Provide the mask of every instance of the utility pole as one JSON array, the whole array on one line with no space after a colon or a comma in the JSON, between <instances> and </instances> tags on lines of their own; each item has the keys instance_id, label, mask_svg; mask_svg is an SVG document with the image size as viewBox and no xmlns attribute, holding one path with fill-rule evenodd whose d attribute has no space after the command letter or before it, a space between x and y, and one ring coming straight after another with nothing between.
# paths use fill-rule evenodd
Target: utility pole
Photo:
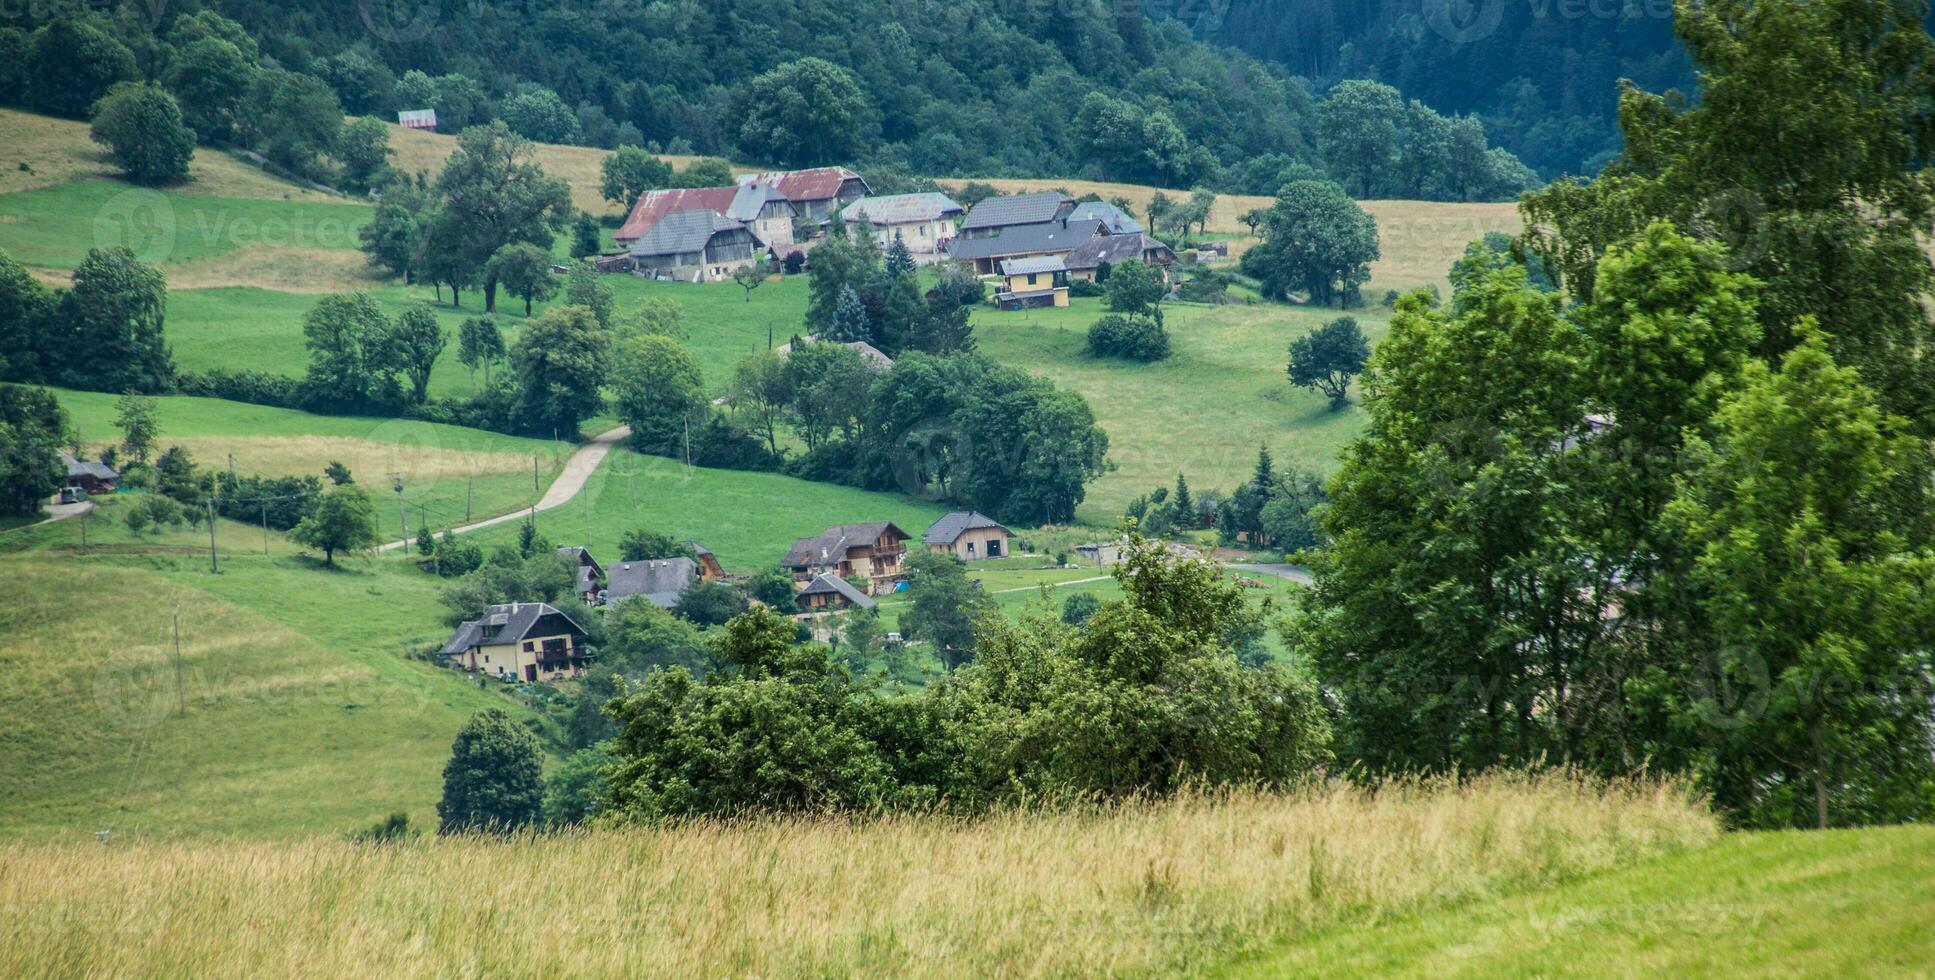
<instances>
[{"instance_id":1,"label":"utility pole","mask_svg":"<svg viewBox=\"0 0 1935 980\"><path fill-rule=\"evenodd\" d=\"M407 506L403 494L403 482L400 474L393 474L393 488L396 494L399 506L400 528L406 556L408 549L408 544L410 537L407 524Z\"/></svg>"},{"instance_id":2,"label":"utility pole","mask_svg":"<svg viewBox=\"0 0 1935 980\"><path fill-rule=\"evenodd\" d=\"M209 529L210 545L211 573L219 574L219 567L216 546L216 515L213 498L210 498L207 502L207 521Z\"/></svg>"},{"instance_id":3,"label":"utility pole","mask_svg":"<svg viewBox=\"0 0 1935 980\"><path fill-rule=\"evenodd\" d=\"M537 454L533 454L532 458L533 474L533 489L535 493L539 488L539 467Z\"/></svg>"},{"instance_id":4,"label":"utility pole","mask_svg":"<svg viewBox=\"0 0 1935 980\"><path fill-rule=\"evenodd\" d=\"M265 497L261 502L261 516L263 536L263 552L266 557L269 553L269 531L266 521L266 505L267 501Z\"/></svg>"},{"instance_id":5,"label":"utility pole","mask_svg":"<svg viewBox=\"0 0 1935 980\"><path fill-rule=\"evenodd\" d=\"M474 480L474 474L467 474L466 481L466 523L469 523L472 519L473 486Z\"/></svg>"},{"instance_id":6,"label":"utility pole","mask_svg":"<svg viewBox=\"0 0 1935 980\"><path fill-rule=\"evenodd\" d=\"M232 485L235 479L235 458L233 453L227 453L228 465L228 469Z\"/></svg>"},{"instance_id":7,"label":"utility pole","mask_svg":"<svg viewBox=\"0 0 1935 980\"><path fill-rule=\"evenodd\" d=\"M82 511L80 522L80 551L82 555L86 555L87 551L87 538L86 540L88 518L91 512L91 509Z\"/></svg>"}]
</instances>

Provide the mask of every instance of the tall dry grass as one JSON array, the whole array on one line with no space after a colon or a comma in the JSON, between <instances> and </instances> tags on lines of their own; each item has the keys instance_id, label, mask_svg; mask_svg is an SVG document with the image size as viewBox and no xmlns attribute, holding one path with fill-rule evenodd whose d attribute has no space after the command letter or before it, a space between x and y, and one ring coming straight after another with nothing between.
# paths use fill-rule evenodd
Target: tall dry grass
<instances>
[{"instance_id":1,"label":"tall dry grass","mask_svg":"<svg viewBox=\"0 0 1935 980\"><path fill-rule=\"evenodd\" d=\"M0 847L0 975L281 975L438 976L461 975L1054 975L1197 970L1301 929L1560 880L1709 840L1718 831L1701 801L1673 782L1601 786L1563 776L1485 778L1466 784L1390 784L1375 792L1338 786L1290 796L1228 793L1086 813L1013 813L975 820L906 816L856 823L827 819L698 824L505 840L444 839L374 847L322 839L303 843L78 844Z\"/></svg>"}]
</instances>

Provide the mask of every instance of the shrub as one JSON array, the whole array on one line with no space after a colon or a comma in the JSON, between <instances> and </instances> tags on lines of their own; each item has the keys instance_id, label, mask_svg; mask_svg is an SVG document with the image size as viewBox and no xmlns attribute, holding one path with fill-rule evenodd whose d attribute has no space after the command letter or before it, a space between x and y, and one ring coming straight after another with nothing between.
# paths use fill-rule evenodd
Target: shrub
<instances>
[{"instance_id":1,"label":"shrub","mask_svg":"<svg viewBox=\"0 0 1935 980\"><path fill-rule=\"evenodd\" d=\"M1109 315L1101 318L1090 328L1087 342L1089 354L1098 357L1118 357L1146 363L1162 360L1168 356L1170 351L1169 339L1164 327L1149 317L1136 315Z\"/></svg>"},{"instance_id":2,"label":"shrub","mask_svg":"<svg viewBox=\"0 0 1935 980\"><path fill-rule=\"evenodd\" d=\"M1104 296L1107 288L1099 281L1083 279L1070 279L1068 286L1070 296L1077 298L1090 298Z\"/></svg>"}]
</instances>

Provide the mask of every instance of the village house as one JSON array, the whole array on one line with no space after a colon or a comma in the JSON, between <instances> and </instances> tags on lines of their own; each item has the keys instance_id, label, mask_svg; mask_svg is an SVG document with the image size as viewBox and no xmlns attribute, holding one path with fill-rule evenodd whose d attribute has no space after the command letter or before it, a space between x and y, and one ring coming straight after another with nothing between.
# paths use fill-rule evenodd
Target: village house
<instances>
[{"instance_id":1,"label":"village house","mask_svg":"<svg viewBox=\"0 0 1935 980\"><path fill-rule=\"evenodd\" d=\"M738 269L752 265L756 258L756 241L745 225L708 210L668 213L631 244L629 252L633 273L649 278L700 283L726 281Z\"/></svg>"},{"instance_id":2,"label":"village house","mask_svg":"<svg viewBox=\"0 0 1935 980\"><path fill-rule=\"evenodd\" d=\"M970 263L978 274L991 274L997 272L1000 263L1006 259L1046 255L1063 255L1082 243L1103 234L1101 222L1093 220L1078 221L1071 220L1036 224L1028 224L1005 227L996 235L971 239L959 236L948 245L948 254L954 259Z\"/></svg>"},{"instance_id":3,"label":"village house","mask_svg":"<svg viewBox=\"0 0 1935 980\"><path fill-rule=\"evenodd\" d=\"M1041 255L1004 260L1000 265L1001 274L1005 277L1005 284L994 296L995 305L1002 310L1017 310L1040 307L1065 307L1069 305L1066 269L1062 255Z\"/></svg>"},{"instance_id":4,"label":"village house","mask_svg":"<svg viewBox=\"0 0 1935 980\"><path fill-rule=\"evenodd\" d=\"M1067 279L1097 280L1100 266L1105 263L1112 267L1128 262L1139 261L1161 270L1166 278L1176 259L1174 251L1162 242L1138 232L1131 234L1111 234L1087 240L1072 248L1064 257Z\"/></svg>"},{"instance_id":5,"label":"village house","mask_svg":"<svg viewBox=\"0 0 1935 980\"><path fill-rule=\"evenodd\" d=\"M117 489L120 473L100 460L81 460L62 451L60 456L65 467L65 488L81 490L87 494L110 493Z\"/></svg>"},{"instance_id":6,"label":"village house","mask_svg":"<svg viewBox=\"0 0 1935 980\"><path fill-rule=\"evenodd\" d=\"M1141 234L1147 230L1116 205L1099 201L1078 202L1069 214L1070 220L1096 220L1101 222L1107 234L1112 235Z\"/></svg>"},{"instance_id":7,"label":"village house","mask_svg":"<svg viewBox=\"0 0 1935 980\"><path fill-rule=\"evenodd\" d=\"M451 667L477 672L508 681L538 682L582 675L591 658L583 643L587 632L563 612L545 603L511 603L490 606L484 619L463 622L439 653Z\"/></svg>"},{"instance_id":8,"label":"village house","mask_svg":"<svg viewBox=\"0 0 1935 980\"><path fill-rule=\"evenodd\" d=\"M794 596L795 609L801 619L817 614L841 611L850 608L872 609L877 607L876 601L849 582L833 574L822 574L815 577Z\"/></svg>"},{"instance_id":9,"label":"village house","mask_svg":"<svg viewBox=\"0 0 1935 980\"><path fill-rule=\"evenodd\" d=\"M798 538L780 564L793 574L796 589L803 589L817 577L828 574L844 579L865 578L873 595L889 593L906 578L905 543L911 536L889 522L833 525L820 535Z\"/></svg>"},{"instance_id":10,"label":"village house","mask_svg":"<svg viewBox=\"0 0 1935 980\"><path fill-rule=\"evenodd\" d=\"M635 597L641 597L662 608L673 608L686 588L701 580L700 564L692 558L680 556L672 558L618 563L609 568L604 600L607 605L615 605Z\"/></svg>"},{"instance_id":11,"label":"village house","mask_svg":"<svg viewBox=\"0 0 1935 980\"><path fill-rule=\"evenodd\" d=\"M964 240L994 238L1012 227L1061 223L1068 219L1075 206L1074 200L1064 193L1048 191L1027 194L1007 195L986 198L974 205L960 224L957 235Z\"/></svg>"},{"instance_id":12,"label":"village house","mask_svg":"<svg viewBox=\"0 0 1935 980\"><path fill-rule=\"evenodd\" d=\"M1011 531L996 521L978 512L949 512L923 532L922 540L933 554L952 554L964 560L973 560L1002 557L1008 554Z\"/></svg>"},{"instance_id":13,"label":"village house","mask_svg":"<svg viewBox=\"0 0 1935 980\"><path fill-rule=\"evenodd\" d=\"M574 546L557 548L558 556L571 567L573 572L573 592L587 605L597 605L600 601L600 594L604 587L605 571L586 548Z\"/></svg>"},{"instance_id":14,"label":"village house","mask_svg":"<svg viewBox=\"0 0 1935 980\"><path fill-rule=\"evenodd\" d=\"M864 197L847 206L841 213L851 235L862 223L870 228L876 240L883 246L897 238L916 256L944 254L946 243L954 237L956 220L965 210L946 195L935 193L918 193L877 197Z\"/></svg>"},{"instance_id":15,"label":"village house","mask_svg":"<svg viewBox=\"0 0 1935 980\"><path fill-rule=\"evenodd\" d=\"M871 189L856 172L843 167L820 167L791 171L782 171L740 175L737 179L741 186L754 183L772 186L792 206L793 216L804 222L825 224L834 212L867 195Z\"/></svg>"}]
</instances>

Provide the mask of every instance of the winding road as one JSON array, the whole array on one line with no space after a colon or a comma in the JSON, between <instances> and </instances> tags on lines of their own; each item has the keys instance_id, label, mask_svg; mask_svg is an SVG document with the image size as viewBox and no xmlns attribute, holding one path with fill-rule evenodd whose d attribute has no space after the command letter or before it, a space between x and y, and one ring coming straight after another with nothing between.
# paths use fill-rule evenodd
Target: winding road
<instances>
[{"instance_id":1,"label":"winding road","mask_svg":"<svg viewBox=\"0 0 1935 980\"><path fill-rule=\"evenodd\" d=\"M461 534L522 519L534 511L546 511L562 506L575 498L612 448L631 434L628 426L620 426L599 435L578 447L567 460L562 470L535 505L490 518L454 528L453 533ZM380 553L406 548L414 543L409 540L396 540L384 544L375 549Z\"/></svg>"}]
</instances>

